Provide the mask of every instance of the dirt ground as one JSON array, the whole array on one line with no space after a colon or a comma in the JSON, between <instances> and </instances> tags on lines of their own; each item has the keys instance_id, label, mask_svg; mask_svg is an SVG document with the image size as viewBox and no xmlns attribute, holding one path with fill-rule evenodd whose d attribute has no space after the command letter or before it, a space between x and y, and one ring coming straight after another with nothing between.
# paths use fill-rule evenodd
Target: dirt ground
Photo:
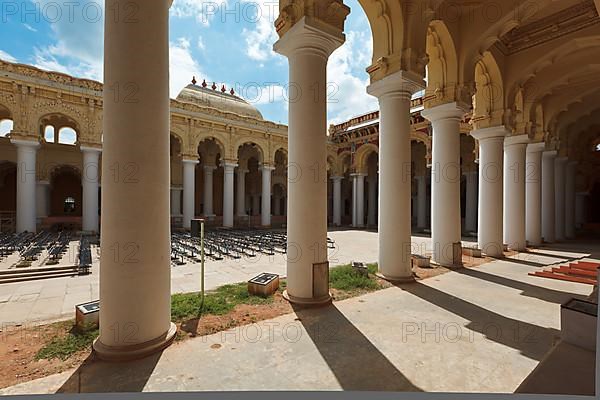
<instances>
[{"instance_id":1,"label":"dirt ground","mask_svg":"<svg viewBox=\"0 0 600 400\"><path fill-rule=\"evenodd\" d=\"M0 388L6 387L58 373L77 367L90 355L91 348L76 353L64 361L59 359L45 360L36 360L35 357L39 350L56 337L65 337L72 327L73 321L66 321L46 325L6 327L0 327ZM177 325L179 329L177 338L178 342L194 337L208 335L232 328L270 319L293 312L291 305L283 298L281 292L276 292L272 303L259 305L238 305L228 314L219 316L211 315L201 316L201 324L199 319L193 319ZM442 267L426 268L413 267L413 271L417 280L422 280L441 275L451 270ZM365 291L342 292L332 289L331 292L335 302L369 292ZM475 258L463 256L463 264L467 269L492 261L490 258ZM377 278L381 289L392 286L389 282Z\"/></svg>"}]
</instances>

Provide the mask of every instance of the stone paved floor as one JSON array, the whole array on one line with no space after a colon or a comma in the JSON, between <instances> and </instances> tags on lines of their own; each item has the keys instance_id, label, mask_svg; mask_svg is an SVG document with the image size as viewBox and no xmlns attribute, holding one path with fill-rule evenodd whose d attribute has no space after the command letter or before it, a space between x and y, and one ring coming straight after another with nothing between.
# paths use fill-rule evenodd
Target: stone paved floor
<instances>
[{"instance_id":1,"label":"stone paved floor","mask_svg":"<svg viewBox=\"0 0 600 400\"><path fill-rule=\"evenodd\" d=\"M369 390L475 392L493 392L512 393L549 351L559 335L559 305L575 294L585 296L591 292L591 286L527 276L528 272L537 270L543 265L582 256L581 249L590 249L590 243L541 249L538 254L521 254L511 260L499 260L471 269L447 273L418 283L402 285L337 303L327 308L304 310L245 327L175 344L159 355L131 363L109 364L93 360L79 369L1 390L0 394L74 392L245 390ZM597 261L597 243L591 252Z\"/></svg>"},{"instance_id":2,"label":"stone paved floor","mask_svg":"<svg viewBox=\"0 0 600 400\"><path fill-rule=\"evenodd\" d=\"M74 305L98 299L99 260L95 247L93 251L94 262L91 276L59 278L10 284L0 284L0 327L18 324L34 325L39 323L74 317ZM285 276L285 260L283 255L279 254L271 257L263 255L258 257L236 260L206 261L206 289L212 289L225 284L245 281L262 272L272 272ZM335 231L328 234L336 243L336 249L328 251L331 266L348 263L352 261L376 262L377 258L377 233L361 231ZM188 263L184 266L173 266L171 272L171 291L175 293L200 291L200 265ZM413 252L426 253L430 238L414 237Z\"/></svg>"}]
</instances>

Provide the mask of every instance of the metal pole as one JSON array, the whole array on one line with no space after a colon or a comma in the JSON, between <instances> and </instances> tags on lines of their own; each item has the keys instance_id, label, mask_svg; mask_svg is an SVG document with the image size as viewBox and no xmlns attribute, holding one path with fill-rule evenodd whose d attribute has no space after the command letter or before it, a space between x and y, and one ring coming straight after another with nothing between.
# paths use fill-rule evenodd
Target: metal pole
<instances>
[{"instance_id":1,"label":"metal pole","mask_svg":"<svg viewBox=\"0 0 600 400\"><path fill-rule=\"evenodd\" d=\"M200 235L201 247L201 307L203 307L205 294L205 288L204 290L205 282L205 262L204 239L204 220L202 220L201 223L201 231Z\"/></svg>"}]
</instances>

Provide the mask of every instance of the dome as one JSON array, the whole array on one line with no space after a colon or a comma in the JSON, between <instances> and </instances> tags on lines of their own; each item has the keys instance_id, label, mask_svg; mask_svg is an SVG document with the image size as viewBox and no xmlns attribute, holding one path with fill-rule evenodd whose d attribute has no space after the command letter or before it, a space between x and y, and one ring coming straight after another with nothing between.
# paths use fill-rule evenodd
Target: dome
<instances>
[{"instance_id":1,"label":"dome","mask_svg":"<svg viewBox=\"0 0 600 400\"><path fill-rule=\"evenodd\" d=\"M194 84L189 84L180 92L176 98L178 101L196 104L202 106L215 108L221 111L231 112L239 115L251 117L259 119L263 119L262 114L253 106L245 100L231 93L223 92L219 90Z\"/></svg>"}]
</instances>

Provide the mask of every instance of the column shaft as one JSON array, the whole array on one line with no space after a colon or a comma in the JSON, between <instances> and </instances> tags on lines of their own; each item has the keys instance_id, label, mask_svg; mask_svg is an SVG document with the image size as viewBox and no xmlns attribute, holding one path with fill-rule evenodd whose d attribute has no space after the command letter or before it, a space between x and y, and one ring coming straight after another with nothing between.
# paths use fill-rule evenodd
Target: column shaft
<instances>
[{"instance_id":1,"label":"column shaft","mask_svg":"<svg viewBox=\"0 0 600 400\"><path fill-rule=\"evenodd\" d=\"M565 157L559 157L555 159L555 186L554 190L555 200L555 237L556 241L561 241L565 240L565 200L566 178L566 166L568 159Z\"/></svg>"},{"instance_id":2,"label":"column shaft","mask_svg":"<svg viewBox=\"0 0 600 400\"><path fill-rule=\"evenodd\" d=\"M180 216L182 215L181 208L181 198L182 188L178 187L174 188L171 188L171 215L174 216Z\"/></svg>"},{"instance_id":3,"label":"column shaft","mask_svg":"<svg viewBox=\"0 0 600 400\"><path fill-rule=\"evenodd\" d=\"M528 144L526 152L526 166L525 170L526 194L526 240L530 246L539 246L542 242L542 153L546 143L542 143Z\"/></svg>"},{"instance_id":4,"label":"column shaft","mask_svg":"<svg viewBox=\"0 0 600 400\"><path fill-rule=\"evenodd\" d=\"M437 264L450 267L460 265L463 261L454 259L454 243L460 243L461 239L460 190L460 122L466 111L455 103L451 103L424 110L421 114L432 122L433 131L432 150L432 201L431 205L432 221L431 225L433 254L432 261Z\"/></svg>"},{"instance_id":5,"label":"column shaft","mask_svg":"<svg viewBox=\"0 0 600 400\"><path fill-rule=\"evenodd\" d=\"M49 187L50 183L47 181L38 181L36 189L36 194L37 202L36 200L37 218L42 219L48 216L49 212Z\"/></svg>"},{"instance_id":6,"label":"column shaft","mask_svg":"<svg viewBox=\"0 0 600 400\"><path fill-rule=\"evenodd\" d=\"M36 213L36 156L39 143L35 141L15 140L10 141L17 146L17 192L16 233L29 232L36 232L37 228Z\"/></svg>"},{"instance_id":7,"label":"column shaft","mask_svg":"<svg viewBox=\"0 0 600 400\"><path fill-rule=\"evenodd\" d=\"M566 169L565 203L565 234L567 239L571 239L575 238L575 195L576 173L576 162L568 162Z\"/></svg>"},{"instance_id":8,"label":"column shaft","mask_svg":"<svg viewBox=\"0 0 600 400\"><path fill-rule=\"evenodd\" d=\"M208 218L214 218L213 203L213 178L216 167L207 165L208 166L204 166L204 216Z\"/></svg>"},{"instance_id":9,"label":"column shaft","mask_svg":"<svg viewBox=\"0 0 600 400\"><path fill-rule=\"evenodd\" d=\"M479 189L478 238L478 247L488 255L494 257L503 257L503 210L502 206L503 200L503 142L508 130L501 126L472 131L471 135L479 141Z\"/></svg>"},{"instance_id":10,"label":"column shaft","mask_svg":"<svg viewBox=\"0 0 600 400\"><path fill-rule=\"evenodd\" d=\"M376 226L377 222L377 175L369 178L368 183L368 204L367 208L368 212L367 223L370 226Z\"/></svg>"},{"instance_id":11,"label":"column shaft","mask_svg":"<svg viewBox=\"0 0 600 400\"><path fill-rule=\"evenodd\" d=\"M419 78L400 71L373 83L367 89L368 93L378 98L380 109L379 134L379 218L378 222L379 242L379 274L387 279L399 281L413 281L411 259L411 174L410 131L410 100L413 93L419 90L423 83Z\"/></svg>"},{"instance_id":12,"label":"column shaft","mask_svg":"<svg viewBox=\"0 0 600 400\"><path fill-rule=\"evenodd\" d=\"M352 174L353 182L353 227L358 228L364 227L364 182L365 174Z\"/></svg>"},{"instance_id":13,"label":"column shaft","mask_svg":"<svg viewBox=\"0 0 600 400\"><path fill-rule=\"evenodd\" d=\"M336 226L341 226L341 182L344 177L333 177L333 224Z\"/></svg>"},{"instance_id":14,"label":"column shaft","mask_svg":"<svg viewBox=\"0 0 600 400\"><path fill-rule=\"evenodd\" d=\"M104 34L103 155L101 233L100 302L100 335L94 344L95 353L102 359L122 359L141 358L170 344L176 333L175 325L171 323L170 236L169 194L170 182L169 125L169 84L168 1L129 0L130 5L136 8L135 24L122 18L106 18ZM106 0L106 10L116 10L123 4L117 0Z\"/></svg>"},{"instance_id":15,"label":"column shaft","mask_svg":"<svg viewBox=\"0 0 600 400\"><path fill-rule=\"evenodd\" d=\"M555 176L555 169L554 164L556 156L556 151L545 151L542 156L542 231L543 241L549 243L553 243L555 240L555 186L554 180Z\"/></svg>"},{"instance_id":16,"label":"column shaft","mask_svg":"<svg viewBox=\"0 0 600 400\"><path fill-rule=\"evenodd\" d=\"M184 159L182 163L183 165L183 227L189 229L191 226L191 221L195 216L195 175L196 165L200 162L197 160L186 160Z\"/></svg>"},{"instance_id":17,"label":"column shaft","mask_svg":"<svg viewBox=\"0 0 600 400\"><path fill-rule=\"evenodd\" d=\"M236 163L228 162L223 162L224 172L223 200L223 227L228 227L230 228L234 226L234 178L233 174L237 165Z\"/></svg>"},{"instance_id":18,"label":"column shaft","mask_svg":"<svg viewBox=\"0 0 600 400\"><path fill-rule=\"evenodd\" d=\"M465 227L466 232L472 233L477 231L477 220L478 206L477 202L478 198L478 171L471 171L466 173L466 204Z\"/></svg>"},{"instance_id":19,"label":"column shaft","mask_svg":"<svg viewBox=\"0 0 600 400\"><path fill-rule=\"evenodd\" d=\"M503 241L513 250L518 251L522 251L526 249L526 234L525 203L525 173L526 151L528 139L528 135L521 135L506 137L504 144L504 185L503 196L504 216Z\"/></svg>"},{"instance_id":20,"label":"column shaft","mask_svg":"<svg viewBox=\"0 0 600 400\"><path fill-rule=\"evenodd\" d=\"M99 158L101 150L92 148L82 148L83 156L82 191L83 196L82 225L82 230L89 232L99 232L98 200L99 176Z\"/></svg>"},{"instance_id":21,"label":"column shaft","mask_svg":"<svg viewBox=\"0 0 600 400\"><path fill-rule=\"evenodd\" d=\"M427 224L426 217L427 219L427 206L428 208L427 199L427 192L426 194L427 185L426 176L416 176L417 184L417 229L422 230L426 228Z\"/></svg>"},{"instance_id":22,"label":"column shaft","mask_svg":"<svg viewBox=\"0 0 600 400\"><path fill-rule=\"evenodd\" d=\"M262 166L261 170L262 172L262 192L261 215L261 224L263 227L267 227L271 225L271 174L275 167L269 166Z\"/></svg>"},{"instance_id":23,"label":"column shaft","mask_svg":"<svg viewBox=\"0 0 600 400\"><path fill-rule=\"evenodd\" d=\"M248 171L244 169L238 168L237 173L237 193L236 197L237 213L238 216L246 216L246 196L245 192L246 180L246 175Z\"/></svg>"}]
</instances>

